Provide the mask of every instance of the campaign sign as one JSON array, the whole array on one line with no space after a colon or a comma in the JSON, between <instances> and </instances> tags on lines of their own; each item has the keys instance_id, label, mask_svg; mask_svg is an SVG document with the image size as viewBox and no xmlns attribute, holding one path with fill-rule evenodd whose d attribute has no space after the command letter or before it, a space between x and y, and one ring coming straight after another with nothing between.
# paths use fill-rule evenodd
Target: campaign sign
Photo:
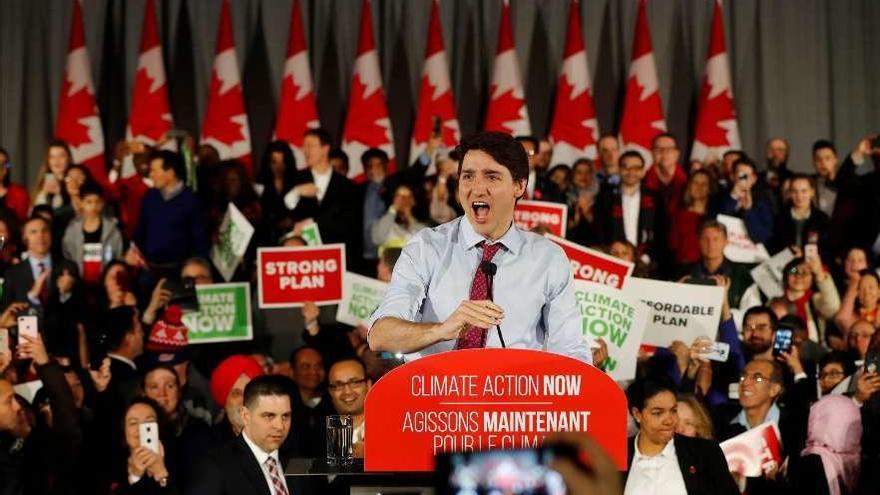
<instances>
[{"instance_id":1,"label":"campaign sign","mask_svg":"<svg viewBox=\"0 0 880 495\"><path fill-rule=\"evenodd\" d=\"M248 340L253 339L253 331L251 315L250 286L246 283L230 283L199 285L195 287L196 293L199 303L199 310L185 313L182 318L183 323L187 327L189 344L193 344Z\"/></svg>"},{"instance_id":2,"label":"campaign sign","mask_svg":"<svg viewBox=\"0 0 880 495\"><path fill-rule=\"evenodd\" d=\"M598 369L581 361L558 354L533 350L486 348L453 351L427 356L394 369L376 383L365 398L365 471L433 471L435 453L460 452L539 447L547 435L557 431L586 432L599 443L620 469L626 468L626 397L613 379Z\"/></svg>"},{"instance_id":3,"label":"campaign sign","mask_svg":"<svg viewBox=\"0 0 880 495\"><path fill-rule=\"evenodd\" d=\"M601 338L607 343L608 357L605 363L605 370L617 381L631 380L635 377L638 351L642 340L647 318L650 311L646 305L626 292L604 285L577 280L574 283L574 291L582 319L582 333L594 340Z\"/></svg>"},{"instance_id":4,"label":"campaign sign","mask_svg":"<svg viewBox=\"0 0 880 495\"><path fill-rule=\"evenodd\" d=\"M746 226L743 220L739 218L726 215L717 215L717 220L726 227L728 235L728 243L724 251L725 257L734 262L747 263L758 263L766 260L770 257L763 244L753 242L750 237Z\"/></svg>"},{"instance_id":5,"label":"campaign sign","mask_svg":"<svg viewBox=\"0 0 880 495\"><path fill-rule=\"evenodd\" d=\"M634 264L566 240L554 235L545 234L545 236L553 241L561 247L570 261L574 278L605 285L621 289L633 270Z\"/></svg>"},{"instance_id":6,"label":"campaign sign","mask_svg":"<svg viewBox=\"0 0 880 495\"><path fill-rule=\"evenodd\" d=\"M567 205L561 203L526 200L521 200L516 203L514 214L514 221L517 226L525 230L530 231L537 226L541 225L547 228L551 234L561 237L565 237L567 226Z\"/></svg>"},{"instance_id":7,"label":"campaign sign","mask_svg":"<svg viewBox=\"0 0 880 495\"><path fill-rule=\"evenodd\" d=\"M316 247L275 247L258 249L257 264L259 272L258 283L258 300L260 308L273 308L300 307L306 302L311 301L319 305L337 304L342 298L343 278L345 271L345 244L330 244Z\"/></svg>"},{"instance_id":8,"label":"campaign sign","mask_svg":"<svg viewBox=\"0 0 880 495\"><path fill-rule=\"evenodd\" d=\"M381 303L388 284L384 282L350 272L345 272L343 280L344 284L343 299L338 306L336 317L338 322L354 326L365 325L373 312Z\"/></svg>"},{"instance_id":9,"label":"campaign sign","mask_svg":"<svg viewBox=\"0 0 880 495\"><path fill-rule=\"evenodd\" d=\"M649 306L649 313L642 343L652 346L667 347L675 340L679 340L689 345L699 336L707 336L714 341L717 334L724 292L721 287L668 282L632 277L627 282L626 292L633 297L641 300Z\"/></svg>"},{"instance_id":10,"label":"campaign sign","mask_svg":"<svg viewBox=\"0 0 880 495\"><path fill-rule=\"evenodd\" d=\"M770 421L721 443L720 446L726 458L730 472L747 477L758 477L779 467L782 463L780 434L777 423Z\"/></svg>"}]
</instances>

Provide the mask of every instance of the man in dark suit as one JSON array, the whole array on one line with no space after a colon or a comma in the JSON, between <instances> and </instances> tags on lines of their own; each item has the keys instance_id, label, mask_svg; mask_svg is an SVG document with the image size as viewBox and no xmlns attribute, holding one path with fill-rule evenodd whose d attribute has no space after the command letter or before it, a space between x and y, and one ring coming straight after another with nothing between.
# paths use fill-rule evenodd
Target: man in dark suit
<instances>
[{"instance_id":1,"label":"man in dark suit","mask_svg":"<svg viewBox=\"0 0 880 495\"><path fill-rule=\"evenodd\" d=\"M598 218L601 223L600 233L603 244L609 244L617 240L627 240L637 248L637 255L647 264L655 263L661 265L665 264L668 257L665 246L665 219L664 210L656 195L642 185L645 174L645 163L643 158L638 152L629 151L622 154L619 160L621 180L618 186L607 186L601 191L597 201Z\"/></svg>"},{"instance_id":2,"label":"man in dark suit","mask_svg":"<svg viewBox=\"0 0 880 495\"><path fill-rule=\"evenodd\" d=\"M26 302L37 311L39 322L47 347L50 352L76 358L78 354L78 284L77 279L78 269L72 262L51 256L52 237L50 224L43 218L35 216L27 220L22 229L23 240L27 248L26 257L19 263L8 268L5 273L5 288L3 300L3 308L14 302Z\"/></svg>"},{"instance_id":3,"label":"man in dark suit","mask_svg":"<svg viewBox=\"0 0 880 495\"><path fill-rule=\"evenodd\" d=\"M185 493L192 495L252 494L267 495L293 495L302 493L299 487L285 481L283 470L287 460L280 458L279 449L289 432L291 424L291 404L283 378L276 376L261 376L253 379L245 388L241 418L244 426L241 434L231 441L219 447L204 458Z\"/></svg>"},{"instance_id":4,"label":"man in dark suit","mask_svg":"<svg viewBox=\"0 0 880 495\"><path fill-rule=\"evenodd\" d=\"M104 340L104 349L100 349L98 343L93 344L92 352L106 351L111 361L111 380L108 391L113 400L114 407L121 413L127 404L139 393L141 378L135 360L143 353L144 343L144 335L142 325L137 309L133 306L121 306L108 310L103 316L99 330L100 334L99 338Z\"/></svg>"},{"instance_id":5,"label":"man in dark suit","mask_svg":"<svg viewBox=\"0 0 880 495\"><path fill-rule=\"evenodd\" d=\"M297 172L294 181L294 186L284 198L284 203L290 211L290 215L295 224L294 231L298 234L310 218L317 223L323 243L346 243L347 258L359 253L361 244L360 227L360 211L358 189L351 180L333 170L329 162L330 136L324 129L313 129L306 132L303 142L303 152L308 168Z\"/></svg>"},{"instance_id":6,"label":"man in dark suit","mask_svg":"<svg viewBox=\"0 0 880 495\"><path fill-rule=\"evenodd\" d=\"M673 383L663 376L637 380L627 390L628 407L639 426L639 433L629 441L628 464L629 468L625 475L625 495L644 494L686 494L690 495L710 493L734 495L739 493L719 445L714 441L675 435L678 420L677 411L677 399Z\"/></svg>"}]
</instances>

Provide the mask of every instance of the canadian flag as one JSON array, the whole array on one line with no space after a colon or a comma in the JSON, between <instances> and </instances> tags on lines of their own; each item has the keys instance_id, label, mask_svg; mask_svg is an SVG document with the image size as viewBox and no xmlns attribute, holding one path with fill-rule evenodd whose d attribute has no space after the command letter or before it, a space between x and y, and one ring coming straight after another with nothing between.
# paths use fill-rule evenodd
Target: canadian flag
<instances>
[{"instance_id":1,"label":"canadian flag","mask_svg":"<svg viewBox=\"0 0 880 495\"><path fill-rule=\"evenodd\" d=\"M85 42L80 0L74 0L74 6L69 41L69 48L62 85L55 131L57 137L66 141L71 149L73 161L87 167L95 179L104 186L108 185L107 174L103 157L105 145L92 79L89 59Z\"/></svg>"},{"instance_id":2,"label":"canadian flag","mask_svg":"<svg viewBox=\"0 0 880 495\"><path fill-rule=\"evenodd\" d=\"M154 145L164 133L172 128L173 124L168 95L166 76L159 39L153 0L147 0L141 37L141 42L128 125L126 133L128 140L135 140Z\"/></svg>"},{"instance_id":3,"label":"canadian flag","mask_svg":"<svg viewBox=\"0 0 880 495\"><path fill-rule=\"evenodd\" d=\"M442 142L448 148L455 147L460 137L460 130L452 91L438 10L438 0L434 0L432 4L429 24L425 63L422 73L417 112L413 133L410 155L410 162L415 161L420 154L425 151L426 145L433 131L435 119L440 118Z\"/></svg>"},{"instance_id":4,"label":"canadian flag","mask_svg":"<svg viewBox=\"0 0 880 495\"><path fill-rule=\"evenodd\" d=\"M228 0L223 0L213 67L206 110L202 127L201 141L215 147L218 151L221 159L237 159L243 162L251 174L251 149L248 118L244 106L239 67L235 50L230 10Z\"/></svg>"},{"instance_id":5,"label":"canadian flag","mask_svg":"<svg viewBox=\"0 0 880 495\"><path fill-rule=\"evenodd\" d=\"M299 168L306 168L306 164L301 150L305 131L320 126L303 26L300 4L300 0L294 0L291 17L287 54L281 88L280 104L275 129L275 139L280 139L289 143Z\"/></svg>"},{"instance_id":6,"label":"canadian flag","mask_svg":"<svg viewBox=\"0 0 880 495\"><path fill-rule=\"evenodd\" d=\"M734 104L730 72L724 37L724 29L721 8L721 0L716 0L714 7L706 69L699 97L695 138L691 155L692 160L720 159L727 150L739 149L741 145Z\"/></svg>"},{"instance_id":7,"label":"canadian flag","mask_svg":"<svg viewBox=\"0 0 880 495\"><path fill-rule=\"evenodd\" d=\"M373 35L371 0L363 0L362 7L357 55L355 62L347 114L344 126L342 147L350 159L349 177L358 181L365 180L364 172L360 159L363 152L370 148L379 148L386 152L391 160L389 171L394 169L394 153L393 136L384 93L378 57Z\"/></svg>"},{"instance_id":8,"label":"canadian flag","mask_svg":"<svg viewBox=\"0 0 880 495\"><path fill-rule=\"evenodd\" d=\"M579 0L572 0L570 4L567 34L564 56L557 89L555 110L550 135L554 144L553 151L554 161L571 165L579 158L585 157L593 159L597 156L598 126L592 97L591 82L586 54L581 29Z\"/></svg>"},{"instance_id":9,"label":"canadian flag","mask_svg":"<svg viewBox=\"0 0 880 495\"><path fill-rule=\"evenodd\" d=\"M651 141L656 135L665 131L666 127L659 90L658 79L646 13L646 0L639 0L631 62L629 70L622 116L619 130L621 143L624 149L633 149L640 152L649 166L652 162Z\"/></svg>"},{"instance_id":10,"label":"canadian flag","mask_svg":"<svg viewBox=\"0 0 880 495\"><path fill-rule=\"evenodd\" d=\"M531 128L522 85L521 74L513 40L511 24L509 1L505 0L502 6L498 42L490 89L490 101L488 107L484 126L484 130L505 132L515 135L531 135Z\"/></svg>"}]
</instances>

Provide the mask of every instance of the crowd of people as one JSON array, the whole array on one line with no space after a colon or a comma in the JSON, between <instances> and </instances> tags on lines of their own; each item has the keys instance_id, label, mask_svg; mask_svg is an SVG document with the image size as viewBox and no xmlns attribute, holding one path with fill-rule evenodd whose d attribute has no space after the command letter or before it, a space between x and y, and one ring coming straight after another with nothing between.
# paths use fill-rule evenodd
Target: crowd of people
<instances>
[{"instance_id":1,"label":"crowd of people","mask_svg":"<svg viewBox=\"0 0 880 495\"><path fill-rule=\"evenodd\" d=\"M369 349L366 326L352 327L335 321L336 308L308 303L297 309L260 309L253 303L254 338L247 342L190 345L176 296L185 281L200 285L224 281L209 259L230 204L235 206L256 230L231 280L256 285L256 248L307 245L303 230L316 223L323 243L344 243L347 270L388 282L405 242L421 229L449 222L464 213L457 199L459 158L435 136L413 164L393 167L384 151L372 148L359 157L347 157L323 128L305 133L300 164L285 141L272 142L254 173L240 161L222 160L212 146L181 139L189 154L132 142L118 143L106 177L95 177L93 169L74 163L67 143L51 141L32 192L10 181L8 154L0 148L0 271L3 282L0 328L7 328L8 349L0 348L0 494L245 493L329 493L336 489L325 480L284 481L285 459L324 456L324 420L330 414L353 415L355 456L364 453L364 399L372 384L401 361L395 355ZM880 279L874 265L880 248L880 167L880 151L873 136L864 137L851 151L839 153L834 144L821 139L813 145L814 174L791 171L786 140L770 139L763 162L734 149L713 161L683 163L679 141L671 133L655 136L651 156L620 150L616 136L600 138L597 159L554 164L550 140L517 136L528 157L529 177L523 198L567 204L567 239L636 264L634 276L723 286L725 294L717 340L731 345L727 362L707 361L703 353L711 341L679 342L640 357L636 379L625 386L630 409L630 468L618 486L627 493L875 493L880 481L880 375L872 363L880 363ZM769 299L756 288L749 266L726 259L727 228L715 218L720 214L742 218L750 238L773 254L789 249L794 257L783 270L783 295ZM785 461L755 478L730 474L718 443L768 422L778 423ZM154 450L141 445L141 424L157 423L160 446ZM792 331L794 344L789 352L773 353L774 336L780 329ZM17 318L37 316L39 336L17 333ZM348 178L349 160L361 160L365 175L359 183ZM602 347L593 351L594 364L601 368L606 355ZM43 384L35 394L29 385L38 379Z\"/></svg>"}]
</instances>

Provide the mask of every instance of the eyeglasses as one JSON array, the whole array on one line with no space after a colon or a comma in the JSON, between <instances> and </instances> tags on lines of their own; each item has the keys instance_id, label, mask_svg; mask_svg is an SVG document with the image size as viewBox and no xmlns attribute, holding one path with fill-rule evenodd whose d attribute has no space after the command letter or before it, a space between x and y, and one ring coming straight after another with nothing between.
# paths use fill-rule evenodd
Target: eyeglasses
<instances>
[{"instance_id":1,"label":"eyeglasses","mask_svg":"<svg viewBox=\"0 0 880 495\"><path fill-rule=\"evenodd\" d=\"M836 370L832 370L832 371L825 372L821 372L818 376L820 379L829 378L833 378L845 376L845 373L841 371Z\"/></svg>"},{"instance_id":2,"label":"eyeglasses","mask_svg":"<svg viewBox=\"0 0 880 495\"><path fill-rule=\"evenodd\" d=\"M770 327L771 328L769 324L762 324L750 325L746 324L743 328L744 331L759 331L770 330Z\"/></svg>"},{"instance_id":3,"label":"eyeglasses","mask_svg":"<svg viewBox=\"0 0 880 495\"><path fill-rule=\"evenodd\" d=\"M790 275L799 276L803 277L811 274L810 270L808 268L804 267L792 267L788 272Z\"/></svg>"},{"instance_id":4,"label":"eyeglasses","mask_svg":"<svg viewBox=\"0 0 880 495\"><path fill-rule=\"evenodd\" d=\"M331 391L340 391L344 389L349 387L356 388L364 384L368 380L365 378L358 379L354 379L344 382L338 382L330 383L328 387Z\"/></svg>"},{"instance_id":5,"label":"eyeglasses","mask_svg":"<svg viewBox=\"0 0 880 495\"><path fill-rule=\"evenodd\" d=\"M755 383L759 384L770 380L760 373L754 373L750 375L745 373L740 375L739 379L740 383L744 383L746 379L751 378Z\"/></svg>"}]
</instances>

